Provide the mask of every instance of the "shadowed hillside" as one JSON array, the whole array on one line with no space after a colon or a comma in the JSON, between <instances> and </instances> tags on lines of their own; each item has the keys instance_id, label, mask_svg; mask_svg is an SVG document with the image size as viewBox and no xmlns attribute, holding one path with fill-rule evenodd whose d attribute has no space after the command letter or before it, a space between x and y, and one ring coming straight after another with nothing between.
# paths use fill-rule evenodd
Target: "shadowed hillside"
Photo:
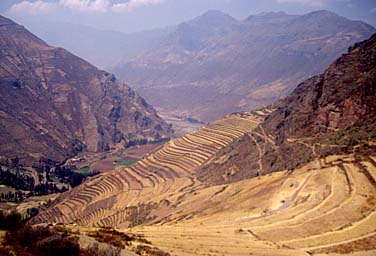
<instances>
[{"instance_id":1,"label":"shadowed hillside","mask_svg":"<svg viewBox=\"0 0 376 256\"><path fill-rule=\"evenodd\" d=\"M0 121L0 164L7 166L15 166L52 165L63 161L67 158L86 150L96 152L105 151L117 145L123 146L131 141L144 139L150 141L160 140L170 137L172 132L169 126L156 114L155 110L124 83L116 79L114 75L100 70L63 49L49 46L22 27L3 17L0 17L0 43L1 47L0 70Z\"/></svg>"}]
</instances>

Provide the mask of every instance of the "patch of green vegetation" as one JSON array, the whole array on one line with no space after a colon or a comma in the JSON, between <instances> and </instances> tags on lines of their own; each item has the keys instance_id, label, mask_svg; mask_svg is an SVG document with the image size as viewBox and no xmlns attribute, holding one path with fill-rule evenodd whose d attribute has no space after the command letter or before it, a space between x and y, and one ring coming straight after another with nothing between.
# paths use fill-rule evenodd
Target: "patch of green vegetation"
<instances>
[{"instance_id":1,"label":"patch of green vegetation","mask_svg":"<svg viewBox=\"0 0 376 256\"><path fill-rule=\"evenodd\" d=\"M58 183L59 181L60 183L60 179L53 173L50 173L48 179L49 177L49 181Z\"/></svg>"},{"instance_id":2,"label":"patch of green vegetation","mask_svg":"<svg viewBox=\"0 0 376 256\"><path fill-rule=\"evenodd\" d=\"M112 156L115 157L119 158L123 156L121 153L117 152L115 153L113 153Z\"/></svg>"},{"instance_id":3,"label":"patch of green vegetation","mask_svg":"<svg viewBox=\"0 0 376 256\"><path fill-rule=\"evenodd\" d=\"M128 161L120 160L116 160L116 164L125 166L127 167L132 165L138 162L139 161L141 160L139 159L136 159Z\"/></svg>"},{"instance_id":4,"label":"patch of green vegetation","mask_svg":"<svg viewBox=\"0 0 376 256\"><path fill-rule=\"evenodd\" d=\"M90 167L89 166L86 166L82 167L83 168L73 170L73 172L81 174L86 177L87 176L88 176L90 171Z\"/></svg>"}]
</instances>

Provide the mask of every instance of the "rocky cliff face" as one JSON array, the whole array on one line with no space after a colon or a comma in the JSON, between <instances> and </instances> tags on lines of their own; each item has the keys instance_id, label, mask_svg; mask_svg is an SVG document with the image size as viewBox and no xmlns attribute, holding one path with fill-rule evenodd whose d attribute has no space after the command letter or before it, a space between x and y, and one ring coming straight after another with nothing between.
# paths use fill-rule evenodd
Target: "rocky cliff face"
<instances>
[{"instance_id":1,"label":"rocky cliff face","mask_svg":"<svg viewBox=\"0 0 376 256\"><path fill-rule=\"evenodd\" d=\"M181 24L158 46L137 56L114 69L115 73L133 85L155 106L165 110L183 113L205 121L212 121L232 112L239 111L246 111L267 105L289 94L297 84L314 75L320 74L334 60L347 50L350 45L367 38L376 30L365 23L350 20L327 11L318 11L303 15L289 15L283 12L254 15L243 21L238 21L223 13L211 11L195 19Z\"/></svg>"},{"instance_id":2,"label":"rocky cliff face","mask_svg":"<svg viewBox=\"0 0 376 256\"><path fill-rule=\"evenodd\" d=\"M310 78L299 85L289 96L273 105L274 111L266 115L264 120L256 131L238 141L228 155L229 162L222 166L208 165L199 172L199 178L213 182L223 183L222 174L227 172L227 168L236 166L241 171L231 180L237 180L286 169L293 169L312 160L318 160L318 168L320 165L319 158L327 155L347 153L365 154L376 150L374 143L376 139L376 33L370 39L356 44L349 48L349 52L343 55L333 63L329 67L323 74Z\"/></svg>"},{"instance_id":3,"label":"rocky cliff face","mask_svg":"<svg viewBox=\"0 0 376 256\"><path fill-rule=\"evenodd\" d=\"M294 137L312 136L317 137L325 136L340 130L346 129L360 122L368 122L372 116L376 115L376 35L373 35L369 40L356 44L350 48L348 53L344 55L333 63L329 67L322 75L314 77L300 84L292 94L277 104L277 109L268 117L263 125L270 132L276 135L277 141L283 141L287 138Z\"/></svg>"},{"instance_id":4,"label":"rocky cliff face","mask_svg":"<svg viewBox=\"0 0 376 256\"><path fill-rule=\"evenodd\" d=\"M19 25L4 17L0 17L0 45L1 49L0 66L0 159L3 164L8 164L12 159L19 164L29 166L36 162L60 162L82 150L97 151L104 151L118 144L124 144L130 141L139 139L158 140L171 136L171 129L156 113L154 109L149 105L130 88L111 74L100 70L83 60L60 48L51 47Z\"/></svg>"}]
</instances>

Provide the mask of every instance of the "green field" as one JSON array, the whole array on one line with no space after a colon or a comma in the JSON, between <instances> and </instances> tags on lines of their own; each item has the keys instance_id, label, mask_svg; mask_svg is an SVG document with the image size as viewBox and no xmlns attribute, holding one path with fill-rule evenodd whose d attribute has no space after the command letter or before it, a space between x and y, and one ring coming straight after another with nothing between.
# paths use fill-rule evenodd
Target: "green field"
<instances>
[{"instance_id":1,"label":"green field","mask_svg":"<svg viewBox=\"0 0 376 256\"><path fill-rule=\"evenodd\" d=\"M132 165L138 162L139 160L140 159L136 159L128 161L120 160L116 160L116 163L119 165L127 166L127 167Z\"/></svg>"},{"instance_id":2,"label":"green field","mask_svg":"<svg viewBox=\"0 0 376 256\"><path fill-rule=\"evenodd\" d=\"M90 168L89 166L86 166L82 167L83 168L73 170L73 172L81 174L85 176L87 176L90 172Z\"/></svg>"}]
</instances>

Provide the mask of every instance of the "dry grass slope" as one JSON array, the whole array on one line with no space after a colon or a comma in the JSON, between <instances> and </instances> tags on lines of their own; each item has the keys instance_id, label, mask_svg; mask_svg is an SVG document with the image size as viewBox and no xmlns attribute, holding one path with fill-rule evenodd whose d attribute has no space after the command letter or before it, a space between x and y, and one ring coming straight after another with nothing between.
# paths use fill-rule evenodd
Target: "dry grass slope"
<instances>
[{"instance_id":1,"label":"dry grass slope","mask_svg":"<svg viewBox=\"0 0 376 256\"><path fill-rule=\"evenodd\" d=\"M322 160L321 169L316 169L317 165L313 162L299 169L292 171L284 171L234 183L198 189L178 205L165 220L156 225L145 225L134 227L131 231L143 235L154 244L173 255L310 255L318 253L340 253L361 252L367 249L371 254L376 252L376 246L373 242L376 234L376 189L373 177L376 172L376 167L373 161L374 157L356 158L350 155L328 157Z\"/></svg>"}]
</instances>

